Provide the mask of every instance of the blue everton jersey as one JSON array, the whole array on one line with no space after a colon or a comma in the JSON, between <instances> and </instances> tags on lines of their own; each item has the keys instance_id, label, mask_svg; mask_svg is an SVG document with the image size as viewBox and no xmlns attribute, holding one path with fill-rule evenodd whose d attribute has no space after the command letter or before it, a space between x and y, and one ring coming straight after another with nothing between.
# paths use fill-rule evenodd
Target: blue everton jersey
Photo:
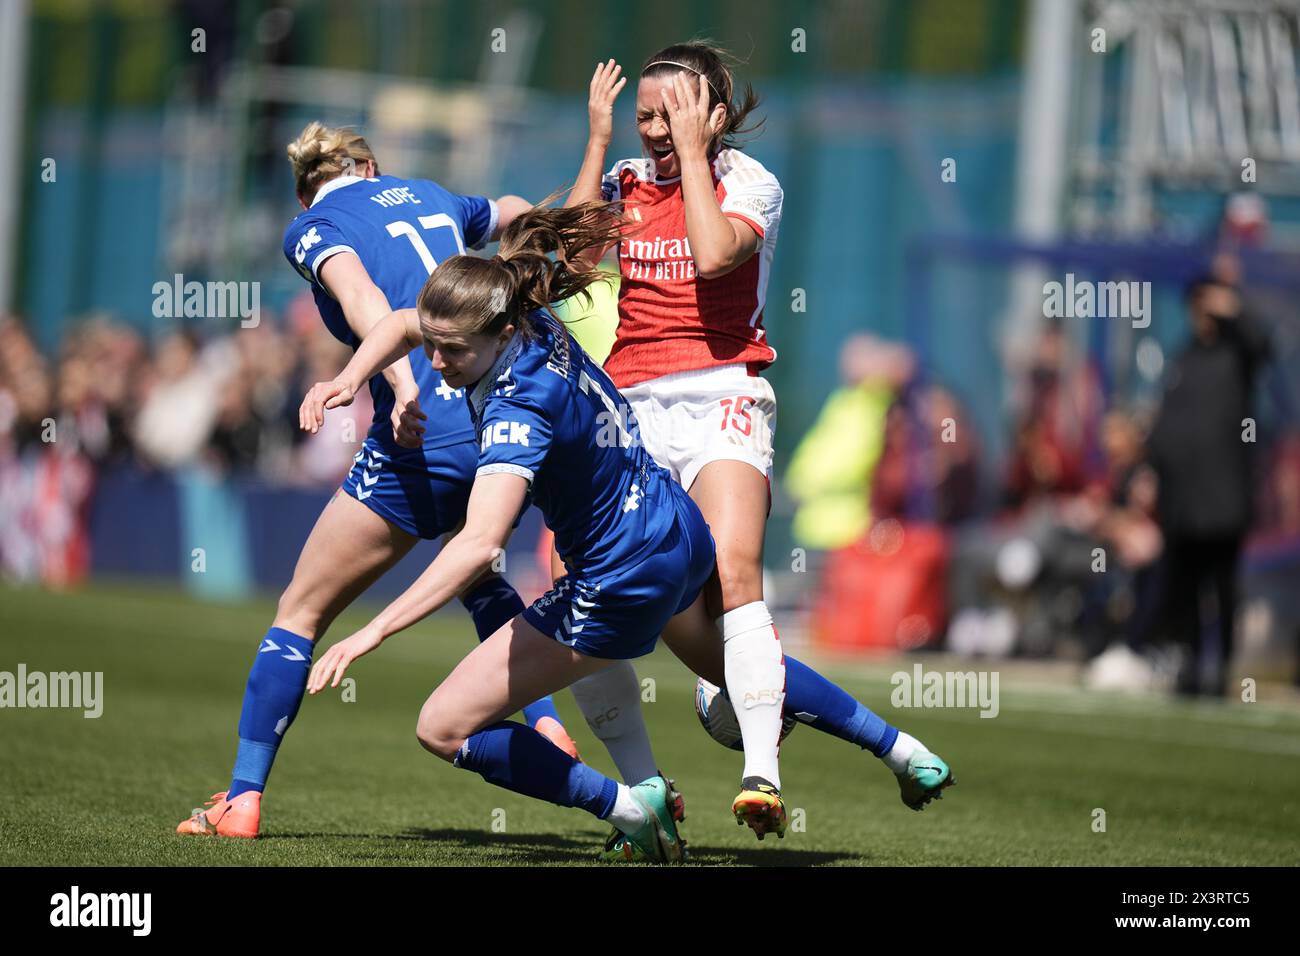
<instances>
[{"instance_id":1,"label":"blue everton jersey","mask_svg":"<svg viewBox=\"0 0 1300 956\"><path fill-rule=\"evenodd\" d=\"M381 176L371 179L343 175L322 185L313 204L290 223L284 237L284 252L290 263L311 285L319 311L331 334L355 350L360 344L338 304L320 283L319 268L331 256L342 251L355 253L393 309L413 308L424 282L439 262L486 244L496 226L497 208L488 198L454 195L432 181ZM421 347L409 352L410 365L420 390L420 404L426 416L425 448L438 447L474 437L462 390L451 389L431 365ZM393 446L390 420L395 395L382 375L375 375L369 382L375 410L370 436Z\"/></svg>"},{"instance_id":2,"label":"blue everton jersey","mask_svg":"<svg viewBox=\"0 0 1300 956\"><path fill-rule=\"evenodd\" d=\"M595 574L632 563L653 550L673 528L676 511L671 495L672 478L644 450L634 416L605 372L577 345L553 316L536 311L529 320L540 335L531 341L517 333L486 376L475 385L468 401L479 441L478 475L505 472L522 476L530 481L530 497L554 532L556 549L571 572Z\"/></svg>"}]
</instances>

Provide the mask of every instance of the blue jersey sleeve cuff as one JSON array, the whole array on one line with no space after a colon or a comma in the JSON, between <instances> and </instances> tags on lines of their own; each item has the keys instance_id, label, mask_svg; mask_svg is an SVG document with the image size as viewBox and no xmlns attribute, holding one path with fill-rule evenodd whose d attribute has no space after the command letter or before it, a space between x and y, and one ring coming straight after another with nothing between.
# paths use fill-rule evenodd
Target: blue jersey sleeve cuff
<instances>
[{"instance_id":1,"label":"blue jersey sleeve cuff","mask_svg":"<svg viewBox=\"0 0 1300 956\"><path fill-rule=\"evenodd\" d=\"M482 236L478 242L469 247L474 250L481 250L492 238L496 230L499 220L499 210L496 202L492 199L488 199L489 213L489 220L486 228Z\"/></svg>"},{"instance_id":2,"label":"blue jersey sleeve cuff","mask_svg":"<svg viewBox=\"0 0 1300 956\"><path fill-rule=\"evenodd\" d=\"M330 257L338 253L345 252L350 252L356 255L355 251L352 247L345 245L336 245L327 248L318 253L312 261L312 274L318 284L320 283L319 272L320 266Z\"/></svg>"},{"instance_id":3,"label":"blue jersey sleeve cuff","mask_svg":"<svg viewBox=\"0 0 1300 956\"><path fill-rule=\"evenodd\" d=\"M476 477L483 475L502 473L517 475L524 478L531 484L534 478L534 472L526 467L509 463L494 463L479 467L476 472Z\"/></svg>"}]
</instances>

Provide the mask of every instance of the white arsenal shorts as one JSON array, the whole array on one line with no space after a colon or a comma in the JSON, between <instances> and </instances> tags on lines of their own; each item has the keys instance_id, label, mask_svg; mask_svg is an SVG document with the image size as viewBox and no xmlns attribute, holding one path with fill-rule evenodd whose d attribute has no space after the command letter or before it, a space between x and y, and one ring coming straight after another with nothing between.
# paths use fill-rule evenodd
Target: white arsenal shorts
<instances>
[{"instance_id":1,"label":"white arsenal shorts","mask_svg":"<svg viewBox=\"0 0 1300 956\"><path fill-rule=\"evenodd\" d=\"M769 479L773 460L773 437L776 419L776 399L771 385L761 376L751 375L744 363L669 374L620 390L636 417L645 449L688 491L704 465L721 460L734 460L748 463Z\"/></svg>"}]
</instances>

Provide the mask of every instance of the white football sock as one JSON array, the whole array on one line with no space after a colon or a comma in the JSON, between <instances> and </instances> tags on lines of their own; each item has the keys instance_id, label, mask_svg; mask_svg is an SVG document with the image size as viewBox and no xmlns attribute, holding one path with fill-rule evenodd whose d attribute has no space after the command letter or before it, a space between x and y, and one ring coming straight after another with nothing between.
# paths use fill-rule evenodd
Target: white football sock
<instances>
[{"instance_id":1,"label":"white football sock","mask_svg":"<svg viewBox=\"0 0 1300 956\"><path fill-rule=\"evenodd\" d=\"M881 760L896 774L905 773L908 769L908 763L913 754L919 752L927 752L927 748L917 739L906 733L900 731L891 750Z\"/></svg>"},{"instance_id":2,"label":"white football sock","mask_svg":"<svg viewBox=\"0 0 1300 956\"><path fill-rule=\"evenodd\" d=\"M575 682L570 688L591 730L604 744L625 783L634 785L659 774L641 711L640 687L633 664L625 659Z\"/></svg>"},{"instance_id":3,"label":"white football sock","mask_svg":"<svg viewBox=\"0 0 1300 956\"><path fill-rule=\"evenodd\" d=\"M625 834L631 834L635 832L646 823L648 818L644 809L631 795L630 788L623 784L619 784L615 804L606 820Z\"/></svg>"},{"instance_id":4,"label":"white football sock","mask_svg":"<svg viewBox=\"0 0 1300 956\"><path fill-rule=\"evenodd\" d=\"M778 751L783 718L786 673L780 641L773 625L773 619L765 603L757 601L724 613L720 621L724 644L724 665L727 688L743 736L745 759L743 777L757 776L765 779L779 789Z\"/></svg>"}]
</instances>

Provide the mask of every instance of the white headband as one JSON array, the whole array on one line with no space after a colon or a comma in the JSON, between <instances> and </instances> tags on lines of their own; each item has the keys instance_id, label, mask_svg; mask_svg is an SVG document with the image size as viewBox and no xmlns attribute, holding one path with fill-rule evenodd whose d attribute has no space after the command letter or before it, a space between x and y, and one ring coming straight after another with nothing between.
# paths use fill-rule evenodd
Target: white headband
<instances>
[{"instance_id":1,"label":"white headband","mask_svg":"<svg viewBox=\"0 0 1300 956\"><path fill-rule=\"evenodd\" d=\"M658 60L647 65L642 72L643 76L652 68L658 65L672 65L683 69L693 73L705 80L721 102L726 103L725 99L705 74L686 64L675 61Z\"/></svg>"}]
</instances>

